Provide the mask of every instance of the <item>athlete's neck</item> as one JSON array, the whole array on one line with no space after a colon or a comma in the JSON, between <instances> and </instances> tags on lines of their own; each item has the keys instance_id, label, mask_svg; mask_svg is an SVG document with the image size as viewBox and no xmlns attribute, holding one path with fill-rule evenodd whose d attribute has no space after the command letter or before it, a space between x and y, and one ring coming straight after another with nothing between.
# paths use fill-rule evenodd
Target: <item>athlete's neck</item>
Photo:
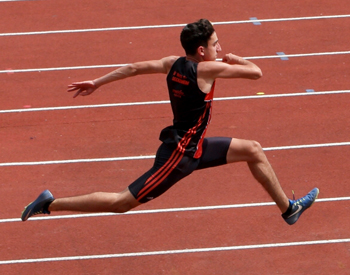
<instances>
[{"instance_id":1,"label":"athlete's neck","mask_svg":"<svg viewBox=\"0 0 350 275\"><path fill-rule=\"evenodd\" d=\"M198 63L202 61L201 59L195 56L186 55L186 59L192 61L196 63Z\"/></svg>"}]
</instances>

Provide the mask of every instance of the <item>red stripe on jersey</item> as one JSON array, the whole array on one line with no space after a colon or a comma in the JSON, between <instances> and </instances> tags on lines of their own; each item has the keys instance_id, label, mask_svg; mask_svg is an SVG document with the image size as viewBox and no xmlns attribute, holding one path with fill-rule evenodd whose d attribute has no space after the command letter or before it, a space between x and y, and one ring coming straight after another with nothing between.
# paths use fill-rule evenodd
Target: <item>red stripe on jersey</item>
<instances>
[{"instance_id":1,"label":"red stripe on jersey","mask_svg":"<svg viewBox=\"0 0 350 275\"><path fill-rule=\"evenodd\" d=\"M211 120L211 116L212 102L214 93L215 85L215 81L214 81L210 92L206 95L205 100L208 101L206 107L204 115L209 108L209 115L208 119L207 124L200 138L197 146L197 150L194 155L194 158L200 158L202 154L202 145L207 129L209 124Z\"/></svg>"},{"instance_id":2,"label":"red stripe on jersey","mask_svg":"<svg viewBox=\"0 0 350 275\"><path fill-rule=\"evenodd\" d=\"M190 141L193 135L194 136L196 134L198 129L202 124L205 118L206 114L209 108L209 112L211 109L211 101L208 101L204 110L196 125L190 129L189 130L185 135L181 141L179 142L178 147L181 151L181 152L185 152L186 146ZM199 158L200 157L202 152L201 147L201 145L203 141L202 139L203 139L205 132L210 121L211 113L209 113L208 122L207 120L207 125L205 125L205 129L198 144L197 145L197 152L196 152L194 157L197 158ZM186 141L186 144L182 144L183 139L184 140ZM199 153L198 151L199 148Z\"/></svg>"},{"instance_id":3,"label":"red stripe on jersey","mask_svg":"<svg viewBox=\"0 0 350 275\"><path fill-rule=\"evenodd\" d=\"M206 95L205 99L206 101L209 100L213 100L215 85L215 80L211 88L211 91Z\"/></svg>"},{"instance_id":4,"label":"red stripe on jersey","mask_svg":"<svg viewBox=\"0 0 350 275\"><path fill-rule=\"evenodd\" d=\"M183 155L183 154L178 151L175 150L167 162L153 175L147 180L144 186L140 191L137 196L137 200L141 200L144 197L161 183L176 167L181 160Z\"/></svg>"},{"instance_id":5,"label":"red stripe on jersey","mask_svg":"<svg viewBox=\"0 0 350 275\"><path fill-rule=\"evenodd\" d=\"M195 134L198 123L197 125L189 130L180 141L176 150L172 154L167 162L153 175L145 182L144 187L140 191L137 196L137 200L141 200L144 197L161 183L176 167L181 160L184 155L185 149L190 141L193 134Z\"/></svg>"},{"instance_id":6,"label":"red stripe on jersey","mask_svg":"<svg viewBox=\"0 0 350 275\"><path fill-rule=\"evenodd\" d=\"M209 109L209 116L207 124L197 145L197 150L194 155L194 158L200 158L202 154L202 144L208 127L209 121L210 123L211 115L211 102L207 102L206 110Z\"/></svg>"},{"instance_id":7,"label":"red stripe on jersey","mask_svg":"<svg viewBox=\"0 0 350 275\"><path fill-rule=\"evenodd\" d=\"M184 154L185 150L181 146L182 144L185 148L187 146L190 140L190 136L193 134L191 128L184 136L179 143L177 148L172 154L167 162L153 175L146 181L144 187L142 188L138 194L138 201L142 198L162 182L176 167L182 158Z\"/></svg>"},{"instance_id":8,"label":"red stripe on jersey","mask_svg":"<svg viewBox=\"0 0 350 275\"><path fill-rule=\"evenodd\" d=\"M192 136L196 134L198 128L200 127L204 120L208 109L211 109L211 101L213 94L214 86L211 91L208 95L209 100L206 105L205 109L203 113L199 119L196 125L187 131L183 138L179 142L176 150L172 154L167 162L153 175L145 182L144 187L140 191L137 196L137 200L140 200L148 194L162 182L176 167L181 160L183 156L187 146L191 140ZM202 153L202 146L203 138L207 128L207 124L199 142L197 151L194 158L199 158ZM208 124L209 124L211 113L209 113Z\"/></svg>"}]
</instances>

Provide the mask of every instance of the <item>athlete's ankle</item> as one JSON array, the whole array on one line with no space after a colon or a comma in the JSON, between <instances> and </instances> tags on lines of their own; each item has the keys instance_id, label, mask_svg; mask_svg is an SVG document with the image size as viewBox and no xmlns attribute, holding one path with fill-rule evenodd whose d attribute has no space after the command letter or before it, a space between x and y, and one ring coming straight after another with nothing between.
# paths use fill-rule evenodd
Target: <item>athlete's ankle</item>
<instances>
[{"instance_id":1,"label":"athlete's ankle","mask_svg":"<svg viewBox=\"0 0 350 275\"><path fill-rule=\"evenodd\" d=\"M285 215L290 215L292 211L292 204L290 200L289 199L289 204L288 209L282 214Z\"/></svg>"}]
</instances>

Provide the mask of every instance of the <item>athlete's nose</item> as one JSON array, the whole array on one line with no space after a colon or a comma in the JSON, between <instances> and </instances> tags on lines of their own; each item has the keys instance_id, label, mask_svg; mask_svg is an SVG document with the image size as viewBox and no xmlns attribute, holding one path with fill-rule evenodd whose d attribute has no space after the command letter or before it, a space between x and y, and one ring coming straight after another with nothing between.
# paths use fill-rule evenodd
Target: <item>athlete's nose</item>
<instances>
[{"instance_id":1,"label":"athlete's nose","mask_svg":"<svg viewBox=\"0 0 350 275\"><path fill-rule=\"evenodd\" d=\"M220 46L219 41L216 45L216 51L219 52L222 50L221 48L221 44Z\"/></svg>"}]
</instances>

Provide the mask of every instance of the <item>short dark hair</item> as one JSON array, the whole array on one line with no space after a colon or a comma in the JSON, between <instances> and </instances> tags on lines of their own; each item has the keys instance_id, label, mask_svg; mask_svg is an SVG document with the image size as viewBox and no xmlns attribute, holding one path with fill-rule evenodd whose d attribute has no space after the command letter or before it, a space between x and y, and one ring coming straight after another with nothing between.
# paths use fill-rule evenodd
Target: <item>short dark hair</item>
<instances>
[{"instance_id":1,"label":"short dark hair","mask_svg":"<svg viewBox=\"0 0 350 275\"><path fill-rule=\"evenodd\" d=\"M201 46L208 47L208 42L211 36L215 31L210 21L206 19L201 19L193 23L187 24L183 29L180 36L180 40L183 47L187 55L195 55L198 47Z\"/></svg>"}]
</instances>

